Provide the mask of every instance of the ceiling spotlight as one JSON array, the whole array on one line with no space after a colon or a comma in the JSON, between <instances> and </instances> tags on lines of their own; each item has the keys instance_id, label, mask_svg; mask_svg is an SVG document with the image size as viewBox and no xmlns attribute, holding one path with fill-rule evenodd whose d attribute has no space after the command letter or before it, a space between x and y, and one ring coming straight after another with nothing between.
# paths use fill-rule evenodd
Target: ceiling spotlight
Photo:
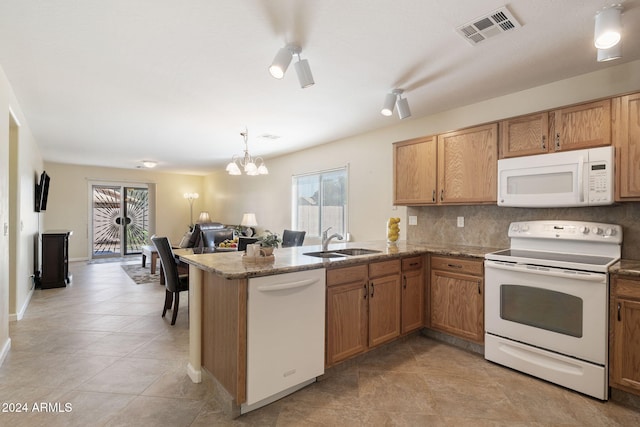
<instances>
[{"instance_id":1,"label":"ceiling spotlight","mask_svg":"<svg viewBox=\"0 0 640 427\"><path fill-rule=\"evenodd\" d=\"M397 105L398 109L398 114L401 120L410 117L411 114L407 99L402 97L404 90L402 89L393 89L390 93L386 95L381 114L385 116L391 116L393 112L395 106Z\"/></svg>"},{"instance_id":2,"label":"ceiling spotlight","mask_svg":"<svg viewBox=\"0 0 640 427\"><path fill-rule=\"evenodd\" d=\"M618 59L622 57L622 43L619 43L608 49L597 49L597 62L604 62L613 60Z\"/></svg>"},{"instance_id":3,"label":"ceiling spotlight","mask_svg":"<svg viewBox=\"0 0 640 427\"><path fill-rule=\"evenodd\" d=\"M156 161L147 160L143 160L142 163L145 168L153 168L158 165Z\"/></svg>"},{"instance_id":4,"label":"ceiling spotlight","mask_svg":"<svg viewBox=\"0 0 640 427\"><path fill-rule=\"evenodd\" d=\"M293 55L298 55L298 60L295 64L296 71L301 88L306 88L311 86L315 83L311 72L308 60L302 60L300 57L301 49L299 46L292 44L288 44L288 45L280 49L276 55L269 69L270 74L275 78L279 79L283 78L291 62Z\"/></svg>"},{"instance_id":5,"label":"ceiling spotlight","mask_svg":"<svg viewBox=\"0 0 640 427\"><path fill-rule=\"evenodd\" d=\"M275 78L282 79L287 69L290 64L292 57L292 52L289 48L289 44L279 50L274 59L269 69L270 74Z\"/></svg>"},{"instance_id":6,"label":"ceiling spotlight","mask_svg":"<svg viewBox=\"0 0 640 427\"><path fill-rule=\"evenodd\" d=\"M621 11L622 9L620 4L615 4L610 7L603 10L597 13L595 19L594 44L597 49L607 49L612 47L620 41L621 37Z\"/></svg>"}]
</instances>

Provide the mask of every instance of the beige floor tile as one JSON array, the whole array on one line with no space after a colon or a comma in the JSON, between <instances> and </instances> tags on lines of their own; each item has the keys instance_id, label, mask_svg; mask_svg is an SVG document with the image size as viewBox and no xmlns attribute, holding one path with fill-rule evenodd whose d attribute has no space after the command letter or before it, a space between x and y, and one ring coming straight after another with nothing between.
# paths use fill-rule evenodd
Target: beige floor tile
<instances>
[{"instance_id":1,"label":"beige floor tile","mask_svg":"<svg viewBox=\"0 0 640 427\"><path fill-rule=\"evenodd\" d=\"M186 426L482 426L536 427L545 426L640 426L640 410L609 401L605 403L486 361L482 356L421 336L388 345L365 356L332 368L321 380L285 398L233 420L228 419L203 384L193 384L185 373L188 356L188 298L182 297L176 326L170 326L171 310L164 319L160 316L164 297L164 288L154 284L137 285L130 280L118 263L70 263L74 281L65 288L35 291L23 320L9 324L12 347L0 370L0 402L26 403L30 412L0 413L0 426ZM32 412L31 407L42 404L51 412ZM71 404L71 412L55 410Z\"/></svg>"}]
</instances>

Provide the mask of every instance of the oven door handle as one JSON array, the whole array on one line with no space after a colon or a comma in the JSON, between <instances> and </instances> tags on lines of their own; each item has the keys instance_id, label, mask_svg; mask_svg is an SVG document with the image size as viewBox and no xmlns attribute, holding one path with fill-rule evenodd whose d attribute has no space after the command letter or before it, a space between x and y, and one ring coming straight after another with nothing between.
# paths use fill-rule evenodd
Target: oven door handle
<instances>
[{"instance_id":1,"label":"oven door handle","mask_svg":"<svg viewBox=\"0 0 640 427\"><path fill-rule=\"evenodd\" d=\"M485 268L490 268L522 273L523 272L532 274L556 277L573 280L577 280L593 282L606 283L606 274L585 272L577 272L573 270L567 270L548 267L541 267L522 264L507 263L498 261L486 260L485 263Z\"/></svg>"}]
</instances>

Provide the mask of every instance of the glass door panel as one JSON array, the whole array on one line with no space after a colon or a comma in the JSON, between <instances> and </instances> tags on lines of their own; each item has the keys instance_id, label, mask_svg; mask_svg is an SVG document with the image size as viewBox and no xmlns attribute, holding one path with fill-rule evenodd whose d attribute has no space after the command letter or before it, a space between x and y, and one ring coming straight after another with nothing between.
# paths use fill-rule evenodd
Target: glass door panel
<instances>
[{"instance_id":1,"label":"glass door panel","mask_svg":"<svg viewBox=\"0 0 640 427\"><path fill-rule=\"evenodd\" d=\"M141 247L147 242L149 226L149 214L148 189L143 187L131 187L112 185L92 185L92 258L122 257L122 256L141 253Z\"/></svg>"}]
</instances>

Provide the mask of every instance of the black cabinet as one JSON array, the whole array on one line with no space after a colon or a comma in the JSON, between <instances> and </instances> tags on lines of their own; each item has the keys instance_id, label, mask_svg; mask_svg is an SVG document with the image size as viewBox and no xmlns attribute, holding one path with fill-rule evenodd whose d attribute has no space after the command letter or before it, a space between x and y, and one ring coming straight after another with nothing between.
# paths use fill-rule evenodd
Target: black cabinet
<instances>
[{"instance_id":1,"label":"black cabinet","mask_svg":"<svg viewBox=\"0 0 640 427\"><path fill-rule=\"evenodd\" d=\"M60 230L58 231L48 231L42 234L42 274L40 280L41 288L45 289L61 287L65 287L71 281L68 266L68 246L69 238L72 232L67 230Z\"/></svg>"}]
</instances>

